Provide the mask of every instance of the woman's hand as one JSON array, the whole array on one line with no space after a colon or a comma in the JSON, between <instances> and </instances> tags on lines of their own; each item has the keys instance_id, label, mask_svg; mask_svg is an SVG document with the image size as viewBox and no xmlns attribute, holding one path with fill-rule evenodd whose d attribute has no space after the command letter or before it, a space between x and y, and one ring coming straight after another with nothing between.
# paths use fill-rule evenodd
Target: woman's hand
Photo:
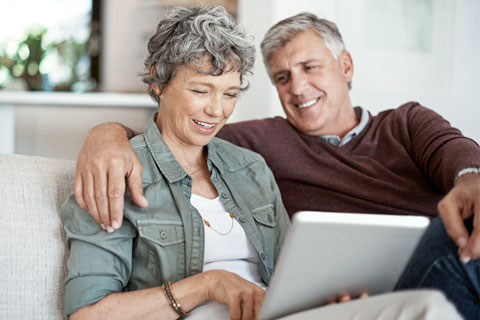
<instances>
[{"instance_id":1,"label":"woman's hand","mask_svg":"<svg viewBox=\"0 0 480 320\"><path fill-rule=\"evenodd\" d=\"M208 288L207 298L218 303L228 305L231 319L257 319L266 293L263 289L235 274L224 270L213 270L205 272L210 284Z\"/></svg>"}]
</instances>

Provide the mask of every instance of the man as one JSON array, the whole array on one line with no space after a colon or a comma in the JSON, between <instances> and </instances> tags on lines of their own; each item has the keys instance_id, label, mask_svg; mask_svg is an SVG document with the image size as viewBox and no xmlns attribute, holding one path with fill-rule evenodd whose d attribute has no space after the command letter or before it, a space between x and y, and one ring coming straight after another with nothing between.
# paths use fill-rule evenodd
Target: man
<instances>
[{"instance_id":1,"label":"man","mask_svg":"<svg viewBox=\"0 0 480 320\"><path fill-rule=\"evenodd\" d=\"M437 206L448 234L454 242L445 237L441 222L437 219L431 224L429 239L438 238L438 242L423 244L419 250L432 253L428 258L417 252L419 260L409 268L408 276L401 280L399 287L421 286L442 288L467 317L478 318L480 254L480 149L475 142L465 137L437 114L415 103L408 103L396 109L383 112L374 117L361 107L353 108L349 94L353 73L353 62L334 23L303 13L279 22L268 31L262 43L262 52L269 75L278 92L286 117L251 121L227 125L217 136L262 154L273 171L289 214L302 210L314 210L426 215L433 217L437 215ZM141 206L147 206L141 187L141 168L128 142L125 130L117 124L106 124L92 130L79 156L74 193L79 204L110 232L119 227L121 223L125 177L134 201ZM454 284L438 279L453 279ZM446 263L445 256L454 258ZM459 257L455 253L458 245Z\"/></svg>"}]
</instances>

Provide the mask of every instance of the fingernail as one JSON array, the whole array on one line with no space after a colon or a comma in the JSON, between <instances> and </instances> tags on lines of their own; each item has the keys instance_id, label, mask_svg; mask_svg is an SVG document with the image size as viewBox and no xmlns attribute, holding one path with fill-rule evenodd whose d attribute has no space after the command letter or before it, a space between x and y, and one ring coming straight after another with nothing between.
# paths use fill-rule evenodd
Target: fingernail
<instances>
[{"instance_id":1,"label":"fingernail","mask_svg":"<svg viewBox=\"0 0 480 320\"><path fill-rule=\"evenodd\" d=\"M119 223L117 221L113 221L112 224L113 229L115 229L115 230L119 228Z\"/></svg>"},{"instance_id":2,"label":"fingernail","mask_svg":"<svg viewBox=\"0 0 480 320\"><path fill-rule=\"evenodd\" d=\"M106 229L108 233L111 233L115 231L111 226L107 226Z\"/></svg>"},{"instance_id":3,"label":"fingernail","mask_svg":"<svg viewBox=\"0 0 480 320\"><path fill-rule=\"evenodd\" d=\"M465 237L461 237L457 239L457 244L459 248L463 248L467 243L467 239Z\"/></svg>"},{"instance_id":4,"label":"fingernail","mask_svg":"<svg viewBox=\"0 0 480 320\"><path fill-rule=\"evenodd\" d=\"M104 230L106 230L105 226L103 225L105 224L100 224L101 228Z\"/></svg>"},{"instance_id":5,"label":"fingernail","mask_svg":"<svg viewBox=\"0 0 480 320\"><path fill-rule=\"evenodd\" d=\"M467 256L463 256L465 257L461 257L461 261L465 264L467 264L471 259L471 257Z\"/></svg>"}]
</instances>

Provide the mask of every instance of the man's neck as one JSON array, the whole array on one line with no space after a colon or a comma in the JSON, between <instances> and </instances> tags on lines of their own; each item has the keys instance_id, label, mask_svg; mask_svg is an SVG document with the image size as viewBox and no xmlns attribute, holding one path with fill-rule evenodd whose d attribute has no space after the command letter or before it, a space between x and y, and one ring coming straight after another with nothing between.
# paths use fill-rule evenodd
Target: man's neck
<instances>
[{"instance_id":1,"label":"man's neck","mask_svg":"<svg viewBox=\"0 0 480 320\"><path fill-rule=\"evenodd\" d=\"M341 139L349 132L358 125L359 121L352 105L344 107L338 118L334 119L330 126L324 128L321 132L317 132L314 136L328 135L337 136Z\"/></svg>"}]
</instances>

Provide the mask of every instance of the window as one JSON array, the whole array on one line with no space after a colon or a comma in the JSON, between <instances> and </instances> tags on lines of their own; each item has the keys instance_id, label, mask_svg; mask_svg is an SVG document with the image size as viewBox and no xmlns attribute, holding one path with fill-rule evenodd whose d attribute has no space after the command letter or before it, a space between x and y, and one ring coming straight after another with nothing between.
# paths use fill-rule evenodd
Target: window
<instances>
[{"instance_id":1,"label":"window","mask_svg":"<svg viewBox=\"0 0 480 320\"><path fill-rule=\"evenodd\" d=\"M95 87L96 82L91 75L91 62L89 51L92 10L92 0L3 0L0 12L0 87L16 89L39 90L62 90L85 91L90 90Z\"/></svg>"}]
</instances>

